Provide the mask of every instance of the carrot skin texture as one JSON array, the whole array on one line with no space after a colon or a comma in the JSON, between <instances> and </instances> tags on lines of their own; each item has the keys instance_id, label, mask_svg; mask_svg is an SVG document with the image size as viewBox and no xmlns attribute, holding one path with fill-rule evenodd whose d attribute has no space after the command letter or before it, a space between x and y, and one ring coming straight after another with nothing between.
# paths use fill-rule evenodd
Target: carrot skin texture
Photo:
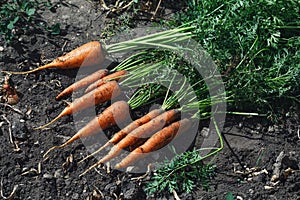
<instances>
[{"instance_id":1,"label":"carrot skin texture","mask_svg":"<svg viewBox=\"0 0 300 200\"><path fill-rule=\"evenodd\" d=\"M120 162L114 167L117 169L124 168L133 163L146 154L152 152L161 148L168 144L176 135L177 135L179 128L181 132L185 131L189 128L191 124L189 120L185 118L185 119L175 122L161 130L157 132L146 141L145 143L134 150Z\"/></svg>"},{"instance_id":2,"label":"carrot skin texture","mask_svg":"<svg viewBox=\"0 0 300 200\"><path fill-rule=\"evenodd\" d=\"M115 144L119 142L121 140L128 134L135 129L139 127L148 122L159 115L163 112L163 109L156 109L154 110L153 110L147 114L138 119L134 121L124 128L118 132L111 138L109 142Z\"/></svg>"},{"instance_id":3,"label":"carrot skin texture","mask_svg":"<svg viewBox=\"0 0 300 200\"><path fill-rule=\"evenodd\" d=\"M85 93L87 93L98 87L99 87L104 84L108 81L112 79L116 80L117 81L129 72L125 71L127 70L121 70L116 72L115 72L106 76L101 79L98 80L91 84L86 88Z\"/></svg>"},{"instance_id":4,"label":"carrot skin texture","mask_svg":"<svg viewBox=\"0 0 300 200\"><path fill-rule=\"evenodd\" d=\"M61 98L64 96L72 93L73 92L78 90L96 81L97 80L102 78L107 75L108 71L109 70L103 69L101 69L91 74L76 82L64 89L61 93L56 96L56 100L62 99Z\"/></svg>"},{"instance_id":5,"label":"carrot skin texture","mask_svg":"<svg viewBox=\"0 0 300 200\"><path fill-rule=\"evenodd\" d=\"M114 146L112 148L109 153L98 162L99 163L104 163L115 157L121 153L122 149L124 149L128 147L139 140L141 138L146 138L150 136L153 133L163 128L166 124L171 122L175 120L178 117L179 111L175 109L173 109L165 112L158 116L153 119L147 123L135 129L131 132Z\"/></svg>"},{"instance_id":6,"label":"carrot skin texture","mask_svg":"<svg viewBox=\"0 0 300 200\"><path fill-rule=\"evenodd\" d=\"M59 146L55 146L49 149L43 156L44 157L49 154L52 150L59 148L62 148L68 145L81 138L84 138L92 135L99 132L99 131L104 130L116 124L116 122L121 122L131 116L129 116L125 114L124 110L129 110L129 105L124 101L117 101L107 108L101 113L87 124L87 125L82 128L72 137L67 141L61 145Z\"/></svg>"},{"instance_id":7,"label":"carrot skin texture","mask_svg":"<svg viewBox=\"0 0 300 200\"><path fill-rule=\"evenodd\" d=\"M67 145L71 143L80 138L84 138L99 132L100 130L104 130L114 125L116 125L116 122L120 122L125 120L125 119L130 116L124 115L124 110L129 110L129 108L128 104L124 101L118 101L116 102L106 109L95 118L92 120L85 126L81 129L71 138L65 143L61 145L62 147Z\"/></svg>"},{"instance_id":8,"label":"carrot skin texture","mask_svg":"<svg viewBox=\"0 0 300 200\"><path fill-rule=\"evenodd\" d=\"M115 81L110 81L105 84L86 94L77 99L76 99L70 104L54 119L50 122L46 124L34 129L41 129L53 123L62 117L79 111L92 106L97 105L98 105L112 99L120 94L120 88L117 82Z\"/></svg>"},{"instance_id":9,"label":"carrot skin texture","mask_svg":"<svg viewBox=\"0 0 300 200\"><path fill-rule=\"evenodd\" d=\"M82 67L88 66L97 65L104 61L105 57L105 55L102 48L101 43L97 41L93 41L85 44L60 57L56 58L53 62L55 67L59 67L61 69L66 69Z\"/></svg>"},{"instance_id":10,"label":"carrot skin texture","mask_svg":"<svg viewBox=\"0 0 300 200\"><path fill-rule=\"evenodd\" d=\"M23 72L17 72L3 71L4 73L17 74L27 74L31 73L45 69L52 68L64 69L68 69L97 65L103 62L105 58L105 54L103 51L101 43L97 41L91 41L73 50L68 53L53 60L52 62L34 69L29 71Z\"/></svg>"},{"instance_id":11,"label":"carrot skin texture","mask_svg":"<svg viewBox=\"0 0 300 200\"><path fill-rule=\"evenodd\" d=\"M149 112L149 113L138 119L132 122L128 125L115 134L114 135L110 140L97 150L91 154L86 157L82 160L79 162L82 162L87 159L102 151L102 150L111 145L115 144L125 137L128 134L135 129L144 124L148 122L163 112L163 109L156 109Z\"/></svg>"}]
</instances>

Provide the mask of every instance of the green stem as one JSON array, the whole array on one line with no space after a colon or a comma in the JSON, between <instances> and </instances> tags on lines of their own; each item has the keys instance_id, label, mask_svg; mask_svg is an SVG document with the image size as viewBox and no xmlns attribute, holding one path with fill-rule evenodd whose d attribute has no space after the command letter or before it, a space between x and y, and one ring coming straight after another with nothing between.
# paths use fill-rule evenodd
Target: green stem
<instances>
[{"instance_id":1,"label":"green stem","mask_svg":"<svg viewBox=\"0 0 300 200\"><path fill-rule=\"evenodd\" d=\"M197 159L193 162L182 165L174 169L172 169L170 173L169 173L158 182L161 183L163 182L169 177L176 172L190 165L193 165L197 163L214 155L221 151L224 147L224 144L223 139L221 133L221 132L218 127L216 120L213 117L212 119L217 132L220 142L220 147L215 149L215 150L204 156ZM197 150L199 151L202 149Z\"/></svg>"},{"instance_id":2,"label":"green stem","mask_svg":"<svg viewBox=\"0 0 300 200\"><path fill-rule=\"evenodd\" d=\"M190 26L191 27L177 28L157 33L152 34L134 39L114 44L108 45L104 47L108 53L115 53L133 50L144 49L146 49L150 47L162 47L168 49L175 50L180 48L173 45L168 45L166 44L171 43L175 44L178 42L184 41L189 39L193 36L191 32L185 32L195 28Z\"/></svg>"}]
</instances>

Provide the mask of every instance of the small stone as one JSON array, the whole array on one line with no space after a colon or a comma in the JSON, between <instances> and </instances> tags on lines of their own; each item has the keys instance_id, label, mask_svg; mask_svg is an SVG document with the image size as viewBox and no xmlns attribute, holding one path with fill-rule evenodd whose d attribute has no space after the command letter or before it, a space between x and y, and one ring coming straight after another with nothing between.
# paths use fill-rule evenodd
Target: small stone
<instances>
[{"instance_id":1,"label":"small stone","mask_svg":"<svg viewBox=\"0 0 300 200\"><path fill-rule=\"evenodd\" d=\"M54 177L50 174L44 174L43 177L45 179L52 179Z\"/></svg>"},{"instance_id":2,"label":"small stone","mask_svg":"<svg viewBox=\"0 0 300 200\"><path fill-rule=\"evenodd\" d=\"M201 135L205 138L207 138L209 135L209 128L205 127L201 130Z\"/></svg>"},{"instance_id":3,"label":"small stone","mask_svg":"<svg viewBox=\"0 0 300 200\"><path fill-rule=\"evenodd\" d=\"M244 125L243 122L241 122L238 124L238 128L241 128L239 129L243 128Z\"/></svg>"},{"instance_id":4,"label":"small stone","mask_svg":"<svg viewBox=\"0 0 300 200\"><path fill-rule=\"evenodd\" d=\"M236 199L238 200L242 200L244 199L240 196L236 196Z\"/></svg>"},{"instance_id":5,"label":"small stone","mask_svg":"<svg viewBox=\"0 0 300 200\"><path fill-rule=\"evenodd\" d=\"M4 47L2 46L0 46L0 52L4 51Z\"/></svg>"},{"instance_id":6,"label":"small stone","mask_svg":"<svg viewBox=\"0 0 300 200\"><path fill-rule=\"evenodd\" d=\"M249 194L252 195L254 194L254 190L253 189L249 189Z\"/></svg>"},{"instance_id":7,"label":"small stone","mask_svg":"<svg viewBox=\"0 0 300 200\"><path fill-rule=\"evenodd\" d=\"M269 134L270 133L274 133L275 131L274 126L269 126L268 129Z\"/></svg>"},{"instance_id":8,"label":"small stone","mask_svg":"<svg viewBox=\"0 0 300 200\"><path fill-rule=\"evenodd\" d=\"M54 176L56 178L62 178L63 176L63 170L61 169L59 169L55 171Z\"/></svg>"},{"instance_id":9,"label":"small stone","mask_svg":"<svg viewBox=\"0 0 300 200\"><path fill-rule=\"evenodd\" d=\"M264 186L264 189L267 190L271 190L275 187L267 186L268 185Z\"/></svg>"}]
</instances>

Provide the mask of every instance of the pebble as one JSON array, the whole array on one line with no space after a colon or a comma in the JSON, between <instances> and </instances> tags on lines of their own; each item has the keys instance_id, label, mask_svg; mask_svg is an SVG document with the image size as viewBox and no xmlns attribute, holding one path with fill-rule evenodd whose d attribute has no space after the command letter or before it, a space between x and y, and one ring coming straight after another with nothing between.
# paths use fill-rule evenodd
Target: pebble
<instances>
[{"instance_id":1,"label":"pebble","mask_svg":"<svg viewBox=\"0 0 300 200\"><path fill-rule=\"evenodd\" d=\"M45 173L47 174L43 174L43 178L46 179L52 179L53 177L53 175L49 174Z\"/></svg>"},{"instance_id":2,"label":"pebble","mask_svg":"<svg viewBox=\"0 0 300 200\"><path fill-rule=\"evenodd\" d=\"M62 178L63 176L63 170L61 169L59 169L55 171L54 176L56 178Z\"/></svg>"},{"instance_id":3,"label":"pebble","mask_svg":"<svg viewBox=\"0 0 300 200\"><path fill-rule=\"evenodd\" d=\"M254 190L253 189L249 189L249 194L252 195L254 194Z\"/></svg>"},{"instance_id":4,"label":"pebble","mask_svg":"<svg viewBox=\"0 0 300 200\"><path fill-rule=\"evenodd\" d=\"M4 47L0 46L0 52L4 51Z\"/></svg>"},{"instance_id":5,"label":"pebble","mask_svg":"<svg viewBox=\"0 0 300 200\"><path fill-rule=\"evenodd\" d=\"M205 138L207 138L209 135L209 128L205 127L201 130L201 135Z\"/></svg>"},{"instance_id":6,"label":"pebble","mask_svg":"<svg viewBox=\"0 0 300 200\"><path fill-rule=\"evenodd\" d=\"M241 128L239 129L243 128L244 125L243 122L241 122L238 124L238 128Z\"/></svg>"},{"instance_id":7,"label":"pebble","mask_svg":"<svg viewBox=\"0 0 300 200\"><path fill-rule=\"evenodd\" d=\"M244 199L240 196L236 196L236 199L238 200L242 200Z\"/></svg>"},{"instance_id":8,"label":"pebble","mask_svg":"<svg viewBox=\"0 0 300 200\"><path fill-rule=\"evenodd\" d=\"M269 126L268 129L269 134L270 133L274 133L275 131L274 126Z\"/></svg>"}]
</instances>

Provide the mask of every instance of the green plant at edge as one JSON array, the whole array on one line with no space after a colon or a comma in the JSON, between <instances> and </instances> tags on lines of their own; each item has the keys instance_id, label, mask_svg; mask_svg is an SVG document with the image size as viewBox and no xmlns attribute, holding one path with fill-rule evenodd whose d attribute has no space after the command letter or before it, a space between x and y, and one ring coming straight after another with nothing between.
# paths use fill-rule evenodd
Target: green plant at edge
<instances>
[{"instance_id":1,"label":"green plant at edge","mask_svg":"<svg viewBox=\"0 0 300 200\"><path fill-rule=\"evenodd\" d=\"M197 36L193 38L199 42L202 46L213 58L223 76L226 90L234 93L234 100L231 108L246 111L264 112L269 112L273 113L281 107L288 107L295 102L299 103L300 85L300 50L299 46L300 36L300 12L299 1L295 0L279 1L271 1L267 0L255 1L235 0L223 1L219 0L213 1L189 0L187 3L187 9L183 12L178 13L177 18L169 24L177 26L193 25L197 28L192 32Z\"/></svg>"},{"instance_id":2,"label":"green plant at edge","mask_svg":"<svg viewBox=\"0 0 300 200\"><path fill-rule=\"evenodd\" d=\"M145 191L149 194L153 194L164 190L168 190L171 194L173 190L179 191L183 191L188 193L192 191L197 185L199 183L205 188L209 188L209 180L212 176L213 178L215 166L211 164L203 164L202 161L216 154L223 149L224 146L222 137L216 121L213 119L214 124L220 141L220 147L216 148L211 148L212 151L208 154L202 157L199 154L202 149L196 149L181 154L177 154L172 160L166 160L162 165L158 166L158 168L154 173L150 181L146 184Z\"/></svg>"},{"instance_id":3,"label":"green plant at edge","mask_svg":"<svg viewBox=\"0 0 300 200\"><path fill-rule=\"evenodd\" d=\"M13 41L17 35L19 35L32 28L36 29L41 28L35 24L40 24L40 26L51 33L55 35L60 33L60 24L58 23L48 27L48 25L43 25L39 19L37 11L41 10L45 6L49 9L51 9L51 3L47 0L47 2L42 1L30 0L11 0L13 1L2 2L0 5L0 34L3 35L5 40L9 43Z\"/></svg>"}]
</instances>

